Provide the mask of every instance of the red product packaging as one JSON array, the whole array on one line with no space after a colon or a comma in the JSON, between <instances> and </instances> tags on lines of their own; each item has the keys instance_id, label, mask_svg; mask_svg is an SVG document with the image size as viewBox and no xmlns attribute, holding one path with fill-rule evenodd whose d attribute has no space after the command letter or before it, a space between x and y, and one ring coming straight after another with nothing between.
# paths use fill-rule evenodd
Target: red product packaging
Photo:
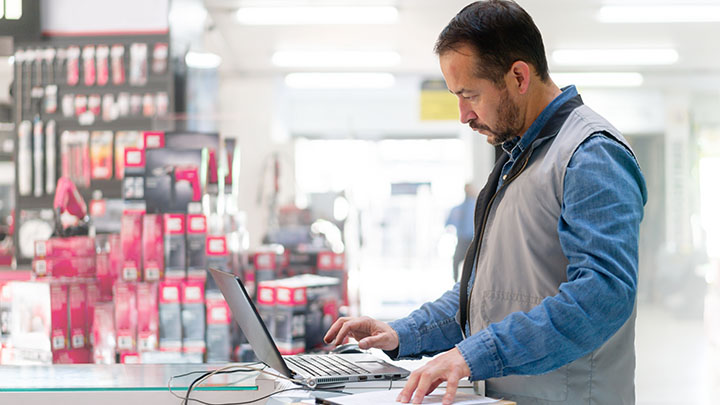
<instances>
[{"instance_id":1,"label":"red product packaging","mask_svg":"<svg viewBox=\"0 0 720 405\"><path fill-rule=\"evenodd\" d=\"M64 349L69 347L68 343L68 285L65 283L59 283L51 282L49 285L50 303L51 319L51 329L50 333L53 350Z\"/></svg>"},{"instance_id":2,"label":"red product packaging","mask_svg":"<svg viewBox=\"0 0 720 405\"><path fill-rule=\"evenodd\" d=\"M35 258L51 258L74 257L86 257L95 255L95 242L94 238L85 236L77 236L65 238L51 238L46 241L35 241Z\"/></svg>"},{"instance_id":3,"label":"red product packaging","mask_svg":"<svg viewBox=\"0 0 720 405\"><path fill-rule=\"evenodd\" d=\"M121 225L122 255L122 264L120 278L126 281L137 281L142 271L142 244L143 222L144 212L140 210L125 210L123 214Z\"/></svg>"},{"instance_id":4,"label":"red product packaging","mask_svg":"<svg viewBox=\"0 0 720 405\"><path fill-rule=\"evenodd\" d=\"M125 47L121 44L114 44L111 49L111 59L112 77L112 81L114 85L119 85L125 83L125 72L124 59Z\"/></svg>"},{"instance_id":5,"label":"red product packaging","mask_svg":"<svg viewBox=\"0 0 720 405\"><path fill-rule=\"evenodd\" d=\"M123 364L141 364L141 358L139 353L135 352L127 352L125 353L121 353L120 356L120 363Z\"/></svg>"},{"instance_id":6,"label":"red product packaging","mask_svg":"<svg viewBox=\"0 0 720 405\"><path fill-rule=\"evenodd\" d=\"M162 279L164 274L164 257L163 230L164 226L163 221L163 216L160 214L146 214L143 220L143 267L144 271L143 278L146 281L156 281Z\"/></svg>"},{"instance_id":7,"label":"red product packaging","mask_svg":"<svg viewBox=\"0 0 720 405\"><path fill-rule=\"evenodd\" d=\"M68 301L70 320L70 343L72 349L84 348L88 342L86 334L87 332L86 303L87 285L81 282L73 282L69 284Z\"/></svg>"},{"instance_id":8,"label":"red product packaging","mask_svg":"<svg viewBox=\"0 0 720 405\"><path fill-rule=\"evenodd\" d=\"M156 350L158 345L158 285L155 283L138 283L137 288L137 348L139 352Z\"/></svg>"},{"instance_id":9,"label":"red product packaging","mask_svg":"<svg viewBox=\"0 0 720 405\"><path fill-rule=\"evenodd\" d=\"M208 297L205 302L206 312L206 319L207 325L230 325L232 320L230 310L226 300L220 297Z\"/></svg>"},{"instance_id":10,"label":"red product packaging","mask_svg":"<svg viewBox=\"0 0 720 405\"><path fill-rule=\"evenodd\" d=\"M163 148L165 145L165 133L160 131L144 131L143 134L144 145L145 149L159 148Z\"/></svg>"},{"instance_id":11,"label":"red product packaging","mask_svg":"<svg viewBox=\"0 0 720 405\"><path fill-rule=\"evenodd\" d=\"M91 278L95 276L95 256L91 257L54 258L42 259L34 259L32 263L34 274L39 277L53 277L58 278L62 277L75 278Z\"/></svg>"},{"instance_id":12,"label":"red product packaging","mask_svg":"<svg viewBox=\"0 0 720 405\"><path fill-rule=\"evenodd\" d=\"M83 60L84 82L85 86L92 86L95 84L96 78L95 51L95 47L91 45L88 45L83 48L82 55Z\"/></svg>"},{"instance_id":13,"label":"red product packaging","mask_svg":"<svg viewBox=\"0 0 720 405\"><path fill-rule=\"evenodd\" d=\"M132 352L136 351L137 317L136 292L136 283L117 282L114 287L115 307L115 312L116 346L118 352Z\"/></svg>"},{"instance_id":14,"label":"red product packaging","mask_svg":"<svg viewBox=\"0 0 720 405\"><path fill-rule=\"evenodd\" d=\"M112 288L115 281L116 277L111 271L110 253L98 253L96 257L96 272L98 295L98 301L112 301Z\"/></svg>"},{"instance_id":15,"label":"red product packaging","mask_svg":"<svg viewBox=\"0 0 720 405\"><path fill-rule=\"evenodd\" d=\"M80 48L77 46L72 46L67 49L66 79L66 83L71 86L78 84L79 80L79 70Z\"/></svg>"},{"instance_id":16,"label":"red product packaging","mask_svg":"<svg viewBox=\"0 0 720 405\"><path fill-rule=\"evenodd\" d=\"M106 85L109 79L109 64L108 60L110 51L108 45L99 45L96 50L96 55L97 85L102 86Z\"/></svg>"},{"instance_id":17,"label":"red product packaging","mask_svg":"<svg viewBox=\"0 0 720 405\"><path fill-rule=\"evenodd\" d=\"M158 312L159 310L159 347L161 351L180 352L182 347L182 329L180 291L181 287L179 281L167 280L159 283Z\"/></svg>"},{"instance_id":18,"label":"red product packaging","mask_svg":"<svg viewBox=\"0 0 720 405\"><path fill-rule=\"evenodd\" d=\"M93 346L92 329L92 323L94 318L94 314L100 298L100 292L98 284L96 281L88 281L86 284L85 315L86 319L85 328L86 330L87 346Z\"/></svg>"},{"instance_id":19,"label":"red product packaging","mask_svg":"<svg viewBox=\"0 0 720 405\"><path fill-rule=\"evenodd\" d=\"M92 350L85 348L79 348L77 349L66 349L53 352L53 364L83 364L92 363Z\"/></svg>"}]
</instances>

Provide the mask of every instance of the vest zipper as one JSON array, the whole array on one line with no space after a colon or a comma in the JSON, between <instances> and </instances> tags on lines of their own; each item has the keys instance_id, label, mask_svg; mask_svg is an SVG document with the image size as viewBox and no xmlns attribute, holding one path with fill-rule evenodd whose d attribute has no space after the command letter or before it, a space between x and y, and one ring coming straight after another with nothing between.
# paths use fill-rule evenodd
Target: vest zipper
<instances>
[{"instance_id":1,"label":"vest zipper","mask_svg":"<svg viewBox=\"0 0 720 405\"><path fill-rule=\"evenodd\" d=\"M482 244L482 239L484 235L486 224L490 209L496 197L499 193L503 189L523 172L527 165L531 156L530 153L523 163L522 167L498 189L489 201L484 214L483 221L479 238L477 251L475 253L476 260L479 255ZM470 325L470 306L473 289L475 283L473 282L470 288L466 305L467 321L468 330L471 330ZM461 331L464 337L466 338L465 333L465 328L463 327Z\"/></svg>"}]
</instances>

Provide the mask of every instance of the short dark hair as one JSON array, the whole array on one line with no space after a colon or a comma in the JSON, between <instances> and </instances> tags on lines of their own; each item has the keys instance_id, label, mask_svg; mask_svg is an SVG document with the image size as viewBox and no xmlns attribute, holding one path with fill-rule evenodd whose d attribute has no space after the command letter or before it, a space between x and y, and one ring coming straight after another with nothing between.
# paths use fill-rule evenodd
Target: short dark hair
<instances>
[{"instance_id":1,"label":"short dark hair","mask_svg":"<svg viewBox=\"0 0 720 405\"><path fill-rule=\"evenodd\" d=\"M549 79L547 60L541 34L531 17L525 10L513 1L507 0L488 0L474 2L461 10L440 33L434 48L436 54L441 55L448 51L456 51L459 46L468 45L474 48L479 59L476 73L478 77L485 78L498 85L502 83L503 78L514 62L521 60L532 65L543 82Z\"/></svg>"}]
</instances>

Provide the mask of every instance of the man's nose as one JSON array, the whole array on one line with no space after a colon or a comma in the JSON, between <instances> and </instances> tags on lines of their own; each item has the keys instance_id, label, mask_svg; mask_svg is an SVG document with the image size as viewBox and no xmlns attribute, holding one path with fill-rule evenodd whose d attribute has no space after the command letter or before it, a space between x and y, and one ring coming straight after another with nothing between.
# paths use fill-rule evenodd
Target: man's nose
<instances>
[{"instance_id":1,"label":"man's nose","mask_svg":"<svg viewBox=\"0 0 720 405\"><path fill-rule=\"evenodd\" d=\"M479 118L475 113L470 106L468 101L467 101L460 97L459 101L460 121L464 124L466 124L473 120Z\"/></svg>"}]
</instances>

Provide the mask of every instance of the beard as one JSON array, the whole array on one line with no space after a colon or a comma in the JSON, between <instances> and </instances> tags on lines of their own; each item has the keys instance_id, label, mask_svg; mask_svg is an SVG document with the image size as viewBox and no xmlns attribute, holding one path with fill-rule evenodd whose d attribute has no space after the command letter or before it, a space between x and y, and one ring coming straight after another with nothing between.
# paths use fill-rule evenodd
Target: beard
<instances>
[{"instance_id":1,"label":"beard","mask_svg":"<svg viewBox=\"0 0 720 405\"><path fill-rule=\"evenodd\" d=\"M520 108L510 99L508 90L505 88L500 98L496 112L497 122L494 128L484 125L480 125L475 120L469 121L469 126L473 129L487 135L487 140L491 145L496 146L502 145L505 142L519 136L522 129L522 122L519 118L520 114Z\"/></svg>"}]
</instances>

